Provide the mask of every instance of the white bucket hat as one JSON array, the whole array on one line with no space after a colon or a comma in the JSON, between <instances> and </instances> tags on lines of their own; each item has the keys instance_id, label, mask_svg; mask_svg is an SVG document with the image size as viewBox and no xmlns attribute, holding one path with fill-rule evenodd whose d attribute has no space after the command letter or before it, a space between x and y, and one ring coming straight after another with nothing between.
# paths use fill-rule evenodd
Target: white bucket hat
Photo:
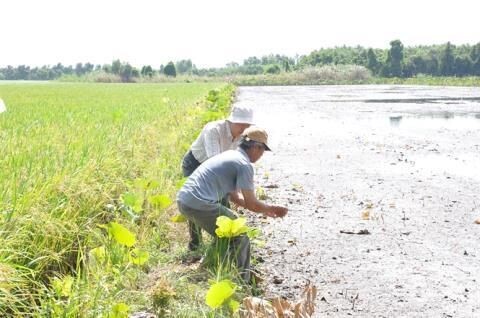
<instances>
[{"instance_id":1,"label":"white bucket hat","mask_svg":"<svg viewBox=\"0 0 480 318\"><path fill-rule=\"evenodd\" d=\"M4 112L5 110L6 112L6 107L2 99L0 99L0 113Z\"/></svg>"},{"instance_id":2,"label":"white bucket hat","mask_svg":"<svg viewBox=\"0 0 480 318\"><path fill-rule=\"evenodd\" d=\"M254 123L253 118L253 110L248 107L238 106L233 108L231 113L227 120L233 123L237 123L252 124Z\"/></svg>"}]
</instances>

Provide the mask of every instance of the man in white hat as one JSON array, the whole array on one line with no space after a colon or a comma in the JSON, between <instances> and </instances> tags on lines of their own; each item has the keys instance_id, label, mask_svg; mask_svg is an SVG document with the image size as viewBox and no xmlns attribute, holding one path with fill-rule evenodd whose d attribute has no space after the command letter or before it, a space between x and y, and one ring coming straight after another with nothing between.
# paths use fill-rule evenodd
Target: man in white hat
<instances>
[{"instance_id":1,"label":"man in white hat","mask_svg":"<svg viewBox=\"0 0 480 318\"><path fill-rule=\"evenodd\" d=\"M250 127L244 131L243 136L237 149L226 151L207 160L195 170L177 194L177 202L179 210L186 218L215 237L216 223L217 216L226 216L232 219L236 218L234 212L222 204L221 200L229 193L232 202L251 211L261 213L269 217L282 217L286 215L288 210L284 207L265 204L257 199L254 190L254 170L252 164L261 158L265 150L270 150L267 142L268 136L263 129L256 127ZM234 238L232 247L235 251L236 263L242 277L246 282L250 282L250 242L247 235Z\"/></svg>"},{"instance_id":2,"label":"man in white hat","mask_svg":"<svg viewBox=\"0 0 480 318\"><path fill-rule=\"evenodd\" d=\"M240 137L246 128L253 124L253 109L246 107L236 106L232 111L230 115L227 119L207 123L197 138L193 143L183 159L182 164L183 175L186 177L190 176L203 162L210 158L227 150L235 149L238 145ZM190 241L188 246L191 251L197 249L201 241L201 229L195 226L193 222L189 222ZM222 197L224 204L228 206L228 200Z\"/></svg>"}]
</instances>

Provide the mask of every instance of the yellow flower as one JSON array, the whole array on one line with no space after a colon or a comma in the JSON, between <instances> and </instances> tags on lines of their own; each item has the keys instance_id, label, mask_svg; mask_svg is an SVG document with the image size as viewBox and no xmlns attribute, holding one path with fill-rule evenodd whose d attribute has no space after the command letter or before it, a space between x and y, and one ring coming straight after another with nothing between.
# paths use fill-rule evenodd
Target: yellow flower
<instances>
[{"instance_id":1,"label":"yellow flower","mask_svg":"<svg viewBox=\"0 0 480 318\"><path fill-rule=\"evenodd\" d=\"M210 288L207 293L206 298L206 304L213 309L217 308L223 305L225 301L231 297L235 293L236 287L234 283L229 280L222 280L222 281L214 283Z\"/></svg>"},{"instance_id":2,"label":"yellow flower","mask_svg":"<svg viewBox=\"0 0 480 318\"><path fill-rule=\"evenodd\" d=\"M238 236L245 233L250 229L245 224L247 219L243 218L231 219L225 216L219 216L216 222L217 228L215 232L219 238L230 238Z\"/></svg>"}]
</instances>

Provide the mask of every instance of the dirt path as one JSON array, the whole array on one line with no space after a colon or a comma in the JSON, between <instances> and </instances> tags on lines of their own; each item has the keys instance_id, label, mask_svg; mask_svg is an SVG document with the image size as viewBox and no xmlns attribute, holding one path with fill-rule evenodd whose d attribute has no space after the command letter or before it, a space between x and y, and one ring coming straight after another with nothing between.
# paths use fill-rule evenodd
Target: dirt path
<instances>
[{"instance_id":1,"label":"dirt path","mask_svg":"<svg viewBox=\"0 0 480 318\"><path fill-rule=\"evenodd\" d=\"M480 226L473 222L480 217L480 115L479 89L376 86L324 86L320 87L272 87L240 88L237 103L254 107L259 125L268 130L274 153L265 155L257 166L257 184L266 188L269 201L289 205L289 216L282 220L252 220L262 228L268 243L260 255L265 261L261 266L267 273L267 294L295 298L308 279L320 289L316 316L360 317L480 317Z\"/></svg>"}]
</instances>

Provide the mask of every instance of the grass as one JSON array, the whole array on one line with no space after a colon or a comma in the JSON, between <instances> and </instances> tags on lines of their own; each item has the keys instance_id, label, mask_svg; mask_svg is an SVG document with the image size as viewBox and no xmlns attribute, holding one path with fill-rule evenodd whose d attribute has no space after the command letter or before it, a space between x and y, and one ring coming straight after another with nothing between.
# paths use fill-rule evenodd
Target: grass
<instances>
[{"instance_id":1,"label":"grass","mask_svg":"<svg viewBox=\"0 0 480 318\"><path fill-rule=\"evenodd\" d=\"M480 86L480 77L471 76L469 77L445 77L422 75L409 78L389 78L373 76L369 70L361 66L351 65L325 65L327 66L312 67L301 70L276 74L249 75L238 75L225 78L229 82L242 86L275 85L346 85L371 84L419 85L446 86L471 86L476 87Z\"/></svg>"},{"instance_id":2,"label":"grass","mask_svg":"<svg viewBox=\"0 0 480 318\"><path fill-rule=\"evenodd\" d=\"M411 85L419 85L442 86L461 86L476 87L480 87L480 77L471 76L467 77L440 77L423 75L419 75L411 78L375 78L371 84L388 84Z\"/></svg>"},{"instance_id":3,"label":"grass","mask_svg":"<svg viewBox=\"0 0 480 318\"><path fill-rule=\"evenodd\" d=\"M206 76L190 75L182 74L176 77L169 77L157 74L151 77L140 77L132 78L132 81L140 83L189 83L226 82L241 86L274 86L297 85L342 85L375 84L418 85L449 86L480 86L480 76L458 77L447 77L433 76L420 74L414 77L406 78L388 78L373 75L370 70L365 67L357 65L324 65L322 66L310 66L299 70L295 70L288 72L281 72L277 74L268 74L246 75L239 74ZM61 77L58 81L69 82L120 82L121 78L117 75L106 73L102 71L96 71L82 76L70 75Z\"/></svg>"},{"instance_id":4,"label":"grass","mask_svg":"<svg viewBox=\"0 0 480 318\"><path fill-rule=\"evenodd\" d=\"M152 299L138 283L155 264L170 265L174 260L171 255L176 243L171 236L168 212L181 177L180 160L196 134L206 121L226 116L234 87L216 83L131 84L53 83L7 84L0 84L0 96L7 104L7 112L0 115L0 243L0 316L106 316L119 317L138 308L152 307ZM119 224L122 230L114 229L112 224Z\"/></svg>"}]
</instances>

